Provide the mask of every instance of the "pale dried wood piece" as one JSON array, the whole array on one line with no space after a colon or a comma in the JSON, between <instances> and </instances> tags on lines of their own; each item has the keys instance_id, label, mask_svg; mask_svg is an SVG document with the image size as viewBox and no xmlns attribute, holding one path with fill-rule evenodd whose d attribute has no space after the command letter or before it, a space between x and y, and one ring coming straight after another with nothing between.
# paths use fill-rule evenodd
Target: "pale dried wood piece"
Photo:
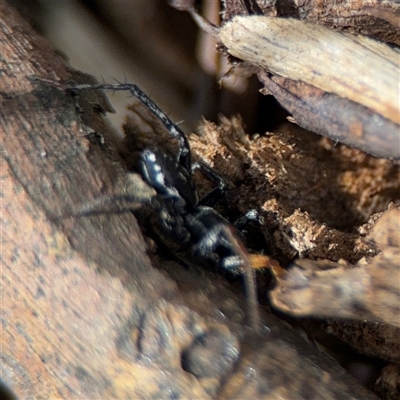
<instances>
[{"instance_id":1,"label":"pale dried wood piece","mask_svg":"<svg viewBox=\"0 0 400 400\"><path fill-rule=\"evenodd\" d=\"M243 0L222 0L224 4L223 20L227 21L238 15L264 15L270 17L290 18L290 17L320 24L332 29L344 31L354 34L360 34L377 39L384 42L393 43L399 46L400 40L398 25L400 13L400 6L397 0L370 0L366 1L354 0L343 0L339 1L323 0L306 0L294 2L290 0L269 1L261 0L255 0L251 2ZM387 16L386 21L382 20L382 14ZM374 14L377 18L370 16Z\"/></svg>"},{"instance_id":2,"label":"pale dried wood piece","mask_svg":"<svg viewBox=\"0 0 400 400\"><path fill-rule=\"evenodd\" d=\"M399 94L400 88L397 77L399 73L399 53L385 45L369 39L333 31L321 26L294 19L273 18L258 16L235 16L219 28L209 23L196 12L192 1L178 0L173 3L176 8L189 12L200 28L219 39L228 53L246 62L247 75L252 66L253 73L258 72L259 79L264 85L263 93L275 96L281 105L292 115L295 122L302 127L331 139L362 150L377 157L383 157L393 160L400 160L399 137ZM246 6L241 4L237 13L246 13ZM372 60L366 69L365 59ZM230 12L236 7L231 4ZM252 11L258 14L262 10Z\"/></svg>"},{"instance_id":3,"label":"pale dried wood piece","mask_svg":"<svg viewBox=\"0 0 400 400\"><path fill-rule=\"evenodd\" d=\"M328 92L338 95L370 108L391 121L400 124L399 75L399 61L400 53L386 45L364 37L351 36L330 30L321 26L293 19L284 19L255 16L242 17L237 16L220 28L218 37L231 55L286 78L302 81Z\"/></svg>"}]
</instances>

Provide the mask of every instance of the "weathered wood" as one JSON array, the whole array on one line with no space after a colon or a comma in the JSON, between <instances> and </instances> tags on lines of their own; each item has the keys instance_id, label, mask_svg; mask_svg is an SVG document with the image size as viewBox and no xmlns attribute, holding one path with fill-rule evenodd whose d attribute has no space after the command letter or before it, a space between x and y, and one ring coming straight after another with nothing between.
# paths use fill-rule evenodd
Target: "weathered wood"
<instances>
[{"instance_id":1,"label":"weathered wood","mask_svg":"<svg viewBox=\"0 0 400 400\"><path fill-rule=\"evenodd\" d=\"M218 37L231 55L257 66L263 70L267 88L294 117L301 126L380 157L400 159L399 147L393 145L399 141L399 88L400 53L383 44L365 37L345 35L320 26L293 19L270 18L262 16L250 16L246 17L235 17L220 28ZM264 70L287 79L271 86ZM344 120L340 127L348 123L347 130L331 129ZM326 122L322 116L328 112L333 116ZM293 96L281 95L285 90ZM296 99L301 104L295 105L292 98ZM379 119L379 123L372 123L375 119ZM310 101L309 97L317 98Z\"/></svg>"},{"instance_id":2,"label":"weathered wood","mask_svg":"<svg viewBox=\"0 0 400 400\"><path fill-rule=\"evenodd\" d=\"M371 37L383 42L387 42L400 45L400 31L398 25L391 23L393 20L397 22L400 14L400 8L399 3L395 0L388 0L383 3L379 0L371 0L367 2L355 0L345 0L334 2L330 0L306 0L299 2L294 2L290 0L282 0L274 2L268 2L261 0L255 0L250 2L245 0L223 0L224 6L223 20L226 21L237 15L263 15L271 17L294 18L316 23L330 28L336 30L348 32L354 34L360 34ZM382 15L388 15L384 20Z\"/></svg>"},{"instance_id":3,"label":"weathered wood","mask_svg":"<svg viewBox=\"0 0 400 400\"><path fill-rule=\"evenodd\" d=\"M345 35L339 32L335 32L318 25L292 19L269 18L262 16L241 17L237 16L223 25L219 30L218 37L232 55L282 77L305 82L326 92L335 94L369 108L395 123L400 124L398 112L400 105L398 96L399 90L399 53L388 46L365 37Z\"/></svg>"},{"instance_id":4,"label":"weathered wood","mask_svg":"<svg viewBox=\"0 0 400 400\"><path fill-rule=\"evenodd\" d=\"M338 32L323 26L323 22L311 23L302 20L295 14L296 18L278 18L276 14L288 16L277 9L285 7L282 0L275 11L263 8L255 2L249 10L246 4L240 1L226 2L226 10L220 28L212 25L198 14L191 0L175 0L174 7L189 12L201 29L215 36L221 44L221 49L228 55L242 61L247 65L251 65L265 87L262 92L276 97L279 102L293 117L295 122L304 128L376 156L396 160L400 160L399 139L400 120L398 111L400 107L399 98L400 87L398 79L400 68L400 54L397 49L367 37ZM318 9L318 5L306 2L311 7Z\"/></svg>"},{"instance_id":5,"label":"weathered wood","mask_svg":"<svg viewBox=\"0 0 400 400\"><path fill-rule=\"evenodd\" d=\"M361 353L387 361L398 362L400 357L399 314L399 289L398 210L393 203L389 204L389 210L381 213L391 201L398 202L400 182L399 168L389 161L376 158L305 131L293 124L284 124L265 136L248 138L239 118L221 118L219 125L204 121L201 137L191 136L192 149L217 170L235 189L228 193L228 206L243 213L253 209L258 209L261 226L251 226L248 244L251 248L264 236L263 249L272 254L285 266L290 259L303 268L299 271L291 270L278 276L277 287L270 293L271 284L265 274L259 274L259 292L269 300L272 295L272 304L286 313L301 314L304 318L295 318L317 342L329 345L335 336ZM323 314L334 316L326 321L322 319ZM312 324L307 316L316 317ZM348 362L352 362L354 355L349 357Z\"/></svg>"},{"instance_id":6,"label":"weathered wood","mask_svg":"<svg viewBox=\"0 0 400 400\"><path fill-rule=\"evenodd\" d=\"M257 74L264 86L263 93L268 94L273 93L277 99L293 117L297 124L309 130L349 146L361 149L378 157L385 157L391 159L398 159L400 155L399 147L394 144L400 141L399 132L400 126L365 107L350 100L342 98L335 94L326 92L306 83L276 76L269 77L267 71L262 71Z\"/></svg>"},{"instance_id":7,"label":"weathered wood","mask_svg":"<svg viewBox=\"0 0 400 400\"><path fill-rule=\"evenodd\" d=\"M2 85L0 115L2 190L1 213L2 234L1 303L1 379L21 398L47 399L52 398L201 398L214 397L218 391L226 398L244 395L254 398L273 398L282 393L293 399L308 397L308 387L319 398L339 397L371 399L376 397L362 388L329 357L319 352L296 333L271 315L263 313L263 321L268 328L263 334L255 335L244 326L243 298L232 291L221 278L194 270L187 270L172 262L162 262L162 271L153 267L146 254L143 238L133 215L110 213L75 217L103 198L106 205L115 194L122 194L131 200L131 206L135 207L152 195L137 179L129 180L116 157L88 139L96 132L112 136L111 130L100 114L102 98L88 98L84 111L92 116L77 114L77 100L49 85L31 79L67 80L72 74L64 60L53 51L47 42L35 33L8 4L2 1L0 5L2 52ZM204 335L233 348L238 355L237 359L218 351L218 345L205 360L204 369L217 366L211 378L182 368L182 353L189 355ZM246 378L250 367L256 373L252 379Z\"/></svg>"},{"instance_id":8,"label":"weathered wood","mask_svg":"<svg viewBox=\"0 0 400 400\"><path fill-rule=\"evenodd\" d=\"M296 261L285 277L270 295L274 305L283 311L296 315L313 315L325 317L338 317L371 321L384 322L400 328L400 269L399 265L400 253L400 209L391 209L383 214L374 227L370 239L377 243L381 253L369 260L361 259L359 263L353 266L346 263L329 263L324 260L300 260ZM319 302L314 302L317 297Z\"/></svg>"}]
</instances>

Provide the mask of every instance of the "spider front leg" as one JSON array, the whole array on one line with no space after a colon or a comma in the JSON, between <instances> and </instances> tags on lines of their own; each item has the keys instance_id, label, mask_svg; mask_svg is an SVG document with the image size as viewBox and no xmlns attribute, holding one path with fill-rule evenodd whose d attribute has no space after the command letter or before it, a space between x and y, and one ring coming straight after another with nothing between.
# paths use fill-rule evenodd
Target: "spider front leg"
<instances>
[{"instance_id":1,"label":"spider front leg","mask_svg":"<svg viewBox=\"0 0 400 400\"><path fill-rule=\"evenodd\" d=\"M225 195L227 187L226 181L216 172L205 164L200 162L195 162L192 166L192 171L199 169L211 180L217 184L217 186L199 200L199 205L209 206L212 207Z\"/></svg>"},{"instance_id":2,"label":"spider front leg","mask_svg":"<svg viewBox=\"0 0 400 400\"><path fill-rule=\"evenodd\" d=\"M97 84L93 85L87 84L80 84L66 89L69 90L86 90L90 89L99 90L129 91L134 97L138 98L140 102L158 118L163 124L171 135L179 141L179 153L178 158L179 162L187 171L191 171L191 155L189 143L183 131L175 124L171 120L136 84Z\"/></svg>"}]
</instances>

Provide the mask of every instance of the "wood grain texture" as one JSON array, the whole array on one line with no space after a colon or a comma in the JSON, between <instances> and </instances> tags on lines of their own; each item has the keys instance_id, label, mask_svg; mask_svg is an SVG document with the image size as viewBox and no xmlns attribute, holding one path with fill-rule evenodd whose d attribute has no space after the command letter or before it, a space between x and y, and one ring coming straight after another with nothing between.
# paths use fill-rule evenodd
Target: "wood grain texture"
<instances>
[{"instance_id":1,"label":"wood grain texture","mask_svg":"<svg viewBox=\"0 0 400 400\"><path fill-rule=\"evenodd\" d=\"M110 198L116 193L130 194L133 206L151 196L139 183L128 178L114 157L86 138L97 129L103 134L112 133L99 112L99 99L95 100L88 112L92 114L88 121L77 113L76 99L54 87L31 79L67 80L72 74L63 58L56 54L46 41L36 34L7 3L1 0L2 80L0 126L2 148L1 169L1 220L2 258L0 287L1 293L1 378L21 399L144 398L211 398L220 393L222 397L276 398L279 393L294 399L306 398L311 391L319 398L339 397L373 399L374 395L358 385L339 365L273 316L263 312L263 320L268 329L258 337L244 327L243 297L233 292L221 278L193 270L186 270L175 263L162 261L162 270L153 267L146 253L141 231L133 215L109 213L76 217L100 198ZM238 359L224 370L225 355L214 351L204 367L219 366L211 378L185 370L181 363L183 352L191 351L202 337L211 332L211 336L236 348L239 340ZM248 369L255 370L255 377L248 379Z\"/></svg>"},{"instance_id":2,"label":"wood grain texture","mask_svg":"<svg viewBox=\"0 0 400 400\"><path fill-rule=\"evenodd\" d=\"M335 94L328 93L307 83L277 76L271 76L265 71L260 71L257 76L264 85L262 92L266 94L273 93L277 99L294 118L296 123L306 129L352 147L360 149L377 157L384 157L390 159L398 160L400 156L400 147L395 145L399 140L399 125L385 118L368 108L353 101L341 97Z\"/></svg>"},{"instance_id":3,"label":"wood grain texture","mask_svg":"<svg viewBox=\"0 0 400 400\"><path fill-rule=\"evenodd\" d=\"M273 95L292 116L294 121L303 128L364 151L377 157L382 157L396 161L400 160L399 135L400 124L399 113L399 92L400 54L398 49L365 36L349 34L334 16L342 11L353 29L349 32L363 32L361 19L351 17L367 13L363 6L350 0L330 6L327 2L306 1L299 5L283 0L274 5L258 1L246 2L240 0L226 1L221 26L217 27L208 22L197 13L191 1L181 0L178 8L189 12L200 28L217 38L221 42L220 51L231 57L231 61L235 67L239 60L243 61L237 69L245 75L258 72L258 78L264 85L263 93ZM393 2L389 2L387 12L392 15L399 10ZM380 26L380 18L373 18L376 27ZM377 3L368 3L369 8L378 7ZM344 32L335 31L339 25Z\"/></svg>"},{"instance_id":4,"label":"wood grain texture","mask_svg":"<svg viewBox=\"0 0 400 400\"><path fill-rule=\"evenodd\" d=\"M331 0L304 0L300 2L296 2L289 0L270 1L260 0L247 1L245 0L223 0L224 9L223 14L223 20L226 21L237 15L264 15L269 17L294 18L319 24L335 30L348 32L354 34L360 34L374 38L380 41L400 45L400 31L398 25L390 23L392 19L397 22L400 14L400 4L395 0L390 0L383 3L379 0L369 0L368 2L356 0L344 0L332 2ZM386 18L381 17L386 14Z\"/></svg>"},{"instance_id":5,"label":"wood grain texture","mask_svg":"<svg viewBox=\"0 0 400 400\"><path fill-rule=\"evenodd\" d=\"M237 16L222 26L218 36L230 54L242 60L247 61L280 76L308 83L328 93L332 93L370 108L396 124L400 124L399 109L399 53L383 44L361 36L350 36L330 30L321 26L294 19L269 18L262 16L253 16L243 17Z\"/></svg>"}]
</instances>

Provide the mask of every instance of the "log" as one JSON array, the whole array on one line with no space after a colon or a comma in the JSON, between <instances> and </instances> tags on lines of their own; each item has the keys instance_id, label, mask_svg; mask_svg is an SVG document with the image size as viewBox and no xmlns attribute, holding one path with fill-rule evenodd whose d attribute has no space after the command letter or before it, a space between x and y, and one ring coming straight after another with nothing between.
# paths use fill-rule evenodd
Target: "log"
<instances>
[{"instance_id":1,"label":"log","mask_svg":"<svg viewBox=\"0 0 400 400\"><path fill-rule=\"evenodd\" d=\"M112 148L106 149L89 139L97 134L113 137L113 132L102 115L107 106L101 95L93 94L78 100L43 80L59 81L89 79L70 69L64 59L52 49L48 42L37 34L8 3L0 1L2 49L2 84L0 113L1 157L1 195L2 261L0 287L1 293L1 381L14 392L17 398L57 399L108 398L198 398L221 397L274 398L278 395L294 399L309 397L310 393L319 398L331 397L372 399L376 397L358 384L330 357L320 352L297 332L266 312L262 312L264 330L259 334L246 328L242 294L236 292L220 277L193 269L187 270L173 261L148 256L143 235L132 213L107 212L86 216L84 212L100 199L108 207L115 194L124 194L133 210L151 196L151 190L145 187L138 176L128 177Z\"/></svg>"}]
</instances>

